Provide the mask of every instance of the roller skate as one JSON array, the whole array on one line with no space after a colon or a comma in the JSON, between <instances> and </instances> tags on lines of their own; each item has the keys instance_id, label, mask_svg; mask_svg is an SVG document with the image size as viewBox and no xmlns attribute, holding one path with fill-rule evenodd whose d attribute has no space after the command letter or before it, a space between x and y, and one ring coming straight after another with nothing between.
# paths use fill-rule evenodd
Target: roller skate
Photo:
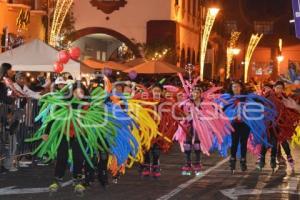
<instances>
[{"instance_id":1,"label":"roller skate","mask_svg":"<svg viewBox=\"0 0 300 200\"><path fill-rule=\"evenodd\" d=\"M272 173L275 173L277 165L276 161L276 157L271 157L270 164L271 169L272 167Z\"/></svg>"},{"instance_id":2,"label":"roller skate","mask_svg":"<svg viewBox=\"0 0 300 200\"><path fill-rule=\"evenodd\" d=\"M236 165L236 158L230 158L229 164L232 175L235 173Z\"/></svg>"},{"instance_id":3,"label":"roller skate","mask_svg":"<svg viewBox=\"0 0 300 200\"><path fill-rule=\"evenodd\" d=\"M201 174L202 165L199 163L195 164L192 166L192 167L195 174L195 176L200 176Z\"/></svg>"},{"instance_id":4,"label":"roller skate","mask_svg":"<svg viewBox=\"0 0 300 200\"><path fill-rule=\"evenodd\" d=\"M260 171L262 171L265 166L265 157L263 157L261 156L259 163L257 165L257 169Z\"/></svg>"},{"instance_id":5,"label":"roller skate","mask_svg":"<svg viewBox=\"0 0 300 200\"><path fill-rule=\"evenodd\" d=\"M82 185L84 184L78 183L76 184L75 184L74 188L74 192L79 196L83 196L85 191L85 187Z\"/></svg>"},{"instance_id":6,"label":"roller skate","mask_svg":"<svg viewBox=\"0 0 300 200\"><path fill-rule=\"evenodd\" d=\"M118 180L120 179L120 173L118 172L114 177L113 175L112 183L117 184L118 184Z\"/></svg>"},{"instance_id":7,"label":"roller skate","mask_svg":"<svg viewBox=\"0 0 300 200\"><path fill-rule=\"evenodd\" d=\"M240 163L240 167L243 172L245 172L247 169L246 159L241 159Z\"/></svg>"},{"instance_id":8,"label":"roller skate","mask_svg":"<svg viewBox=\"0 0 300 200\"><path fill-rule=\"evenodd\" d=\"M292 171L294 171L295 162L294 161L292 157L293 156L288 156L287 159L289 164Z\"/></svg>"},{"instance_id":9,"label":"roller skate","mask_svg":"<svg viewBox=\"0 0 300 200\"><path fill-rule=\"evenodd\" d=\"M181 170L183 172L181 172L183 176L191 176L192 174L192 170L193 170L191 165L192 164L188 163L182 167Z\"/></svg>"},{"instance_id":10,"label":"roller skate","mask_svg":"<svg viewBox=\"0 0 300 200\"><path fill-rule=\"evenodd\" d=\"M74 180L74 193L79 196L83 196L84 194L85 188L83 184L82 183L82 178L78 178Z\"/></svg>"},{"instance_id":11,"label":"roller skate","mask_svg":"<svg viewBox=\"0 0 300 200\"><path fill-rule=\"evenodd\" d=\"M154 178L159 178L161 175L161 171L160 173L161 170L159 165L153 165L152 168L151 173Z\"/></svg>"},{"instance_id":12,"label":"roller skate","mask_svg":"<svg viewBox=\"0 0 300 200\"><path fill-rule=\"evenodd\" d=\"M62 179L58 178L57 177L49 187L48 187L50 194L52 193L56 193L59 189L61 187Z\"/></svg>"},{"instance_id":13,"label":"roller skate","mask_svg":"<svg viewBox=\"0 0 300 200\"><path fill-rule=\"evenodd\" d=\"M149 177L151 173L151 168L150 164L144 164L143 166L142 164L141 172L141 176L144 177Z\"/></svg>"}]
</instances>

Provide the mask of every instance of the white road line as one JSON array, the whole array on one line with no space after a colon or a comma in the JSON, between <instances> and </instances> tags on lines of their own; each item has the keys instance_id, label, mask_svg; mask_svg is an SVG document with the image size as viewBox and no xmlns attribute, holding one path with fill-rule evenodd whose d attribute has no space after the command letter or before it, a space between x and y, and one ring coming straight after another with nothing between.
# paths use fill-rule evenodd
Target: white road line
<instances>
[{"instance_id":1,"label":"white road line","mask_svg":"<svg viewBox=\"0 0 300 200\"><path fill-rule=\"evenodd\" d=\"M170 199L179 193L183 190L187 188L191 185L198 181L204 177L208 174L221 166L225 163L229 161L229 157L221 161L214 166L204 171L201 175L194 178L180 185L173 190L167 194L157 199L158 200L168 200Z\"/></svg>"},{"instance_id":2,"label":"white road line","mask_svg":"<svg viewBox=\"0 0 300 200\"><path fill-rule=\"evenodd\" d=\"M293 190L297 191L298 185L299 177L290 177L289 181L288 182L287 189L292 190Z\"/></svg>"}]
</instances>

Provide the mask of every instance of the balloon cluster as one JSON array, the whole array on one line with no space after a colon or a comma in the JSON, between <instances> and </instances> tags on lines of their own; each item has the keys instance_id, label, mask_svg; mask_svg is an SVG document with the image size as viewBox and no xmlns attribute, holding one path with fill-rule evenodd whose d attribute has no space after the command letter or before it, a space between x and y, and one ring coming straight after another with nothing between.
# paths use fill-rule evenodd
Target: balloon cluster
<instances>
[{"instance_id":1,"label":"balloon cluster","mask_svg":"<svg viewBox=\"0 0 300 200\"><path fill-rule=\"evenodd\" d=\"M77 60L80 56L81 53L80 48L76 47L74 47L68 50L61 50L58 54L58 62L57 60L54 64L54 72L59 73L61 73L64 69L64 64L67 64L71 58L72 59Z\"/></svg>"}]
</instances>

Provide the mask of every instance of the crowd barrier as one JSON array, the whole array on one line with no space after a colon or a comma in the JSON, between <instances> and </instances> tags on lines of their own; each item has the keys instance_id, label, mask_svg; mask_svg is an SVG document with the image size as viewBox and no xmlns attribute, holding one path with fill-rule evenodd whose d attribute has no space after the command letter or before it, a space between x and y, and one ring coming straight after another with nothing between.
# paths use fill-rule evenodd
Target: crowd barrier
<instances>
[{"instance_id":1,"label":"crowd barrier","mask_svg":"<svg viewBox=\"0 0 300 200\"><path fill-rule=\"evenodd\" d=\"M40 126L40 122L35 122L34 120L37 115L39 111L38 100L33 99L29 98L19 98L11 105L0 103L0 164L7 168L7 169L11 168L14 163L22 158L22 156L31 155L32 151L37 147L38 143L26 143L25 139L33 136L33 135Z\"/></svg>"}]
</instances>

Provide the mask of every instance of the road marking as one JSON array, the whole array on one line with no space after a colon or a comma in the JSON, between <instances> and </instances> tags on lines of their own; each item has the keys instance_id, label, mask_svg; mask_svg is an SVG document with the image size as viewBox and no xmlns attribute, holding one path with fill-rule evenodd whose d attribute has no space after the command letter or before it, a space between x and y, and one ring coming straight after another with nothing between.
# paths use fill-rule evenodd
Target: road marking
<instances>
[{"instance_id":1,"label":"road marking","mask_svg":"<svg viewBox=\"0 0 300 200\"><path fill-rule=\"evenodd\" d=\"M9 195L13 195L28 194L32 194L45 193L49 192L49 188L48 187L44 188L16 188L16 186L9 186L11 187L0 188L0 196ZM72 184L74 182L71 180L61 184L61 187L66 187Z\"/></svg>"},{"instance_id":2,"label":"road marking","mask_svg":"<svg viewBox=\"0 0 300 200\"><path fill-rule=\"evenodd\" d=\"M294 190L297 191L298 185L299 177L291 177L289 181L286 189L290 190Z\"/></svg>"},{"instance_id":3,"label":"road marking","mask_svg":"<svg viewBox=\"0 0 300 200\"><path fill-rule=\"evenodd\" d=\"M233 200L237 200L239 196L252 195L259 196L257 195L268 194L291 194L300 195L300 192L297 191L297 189L299 178L295 177L293 177L289 179L288 186L285 188L273 188L253 189L247 189L243 186L241 186L229 189L221 190L220 192L225 196Z\"/></svg>"},{"instance_id":4,"label":"road marking","mask_svg":"<svg viewBox=\"0 0 300 200\"><path fill-rule=\"evenodd\" d=\"M179 193L183 190L187 188L191 185L198 181L204 177L208 174L221 166L225 163L229 161L229 157L221 161L214 166L206 170L199 176L195 177L184 183L180 185L173 190L167 194L157 199L158 200L168 200L170 199Z\"/></svg>"}]
</instances>

